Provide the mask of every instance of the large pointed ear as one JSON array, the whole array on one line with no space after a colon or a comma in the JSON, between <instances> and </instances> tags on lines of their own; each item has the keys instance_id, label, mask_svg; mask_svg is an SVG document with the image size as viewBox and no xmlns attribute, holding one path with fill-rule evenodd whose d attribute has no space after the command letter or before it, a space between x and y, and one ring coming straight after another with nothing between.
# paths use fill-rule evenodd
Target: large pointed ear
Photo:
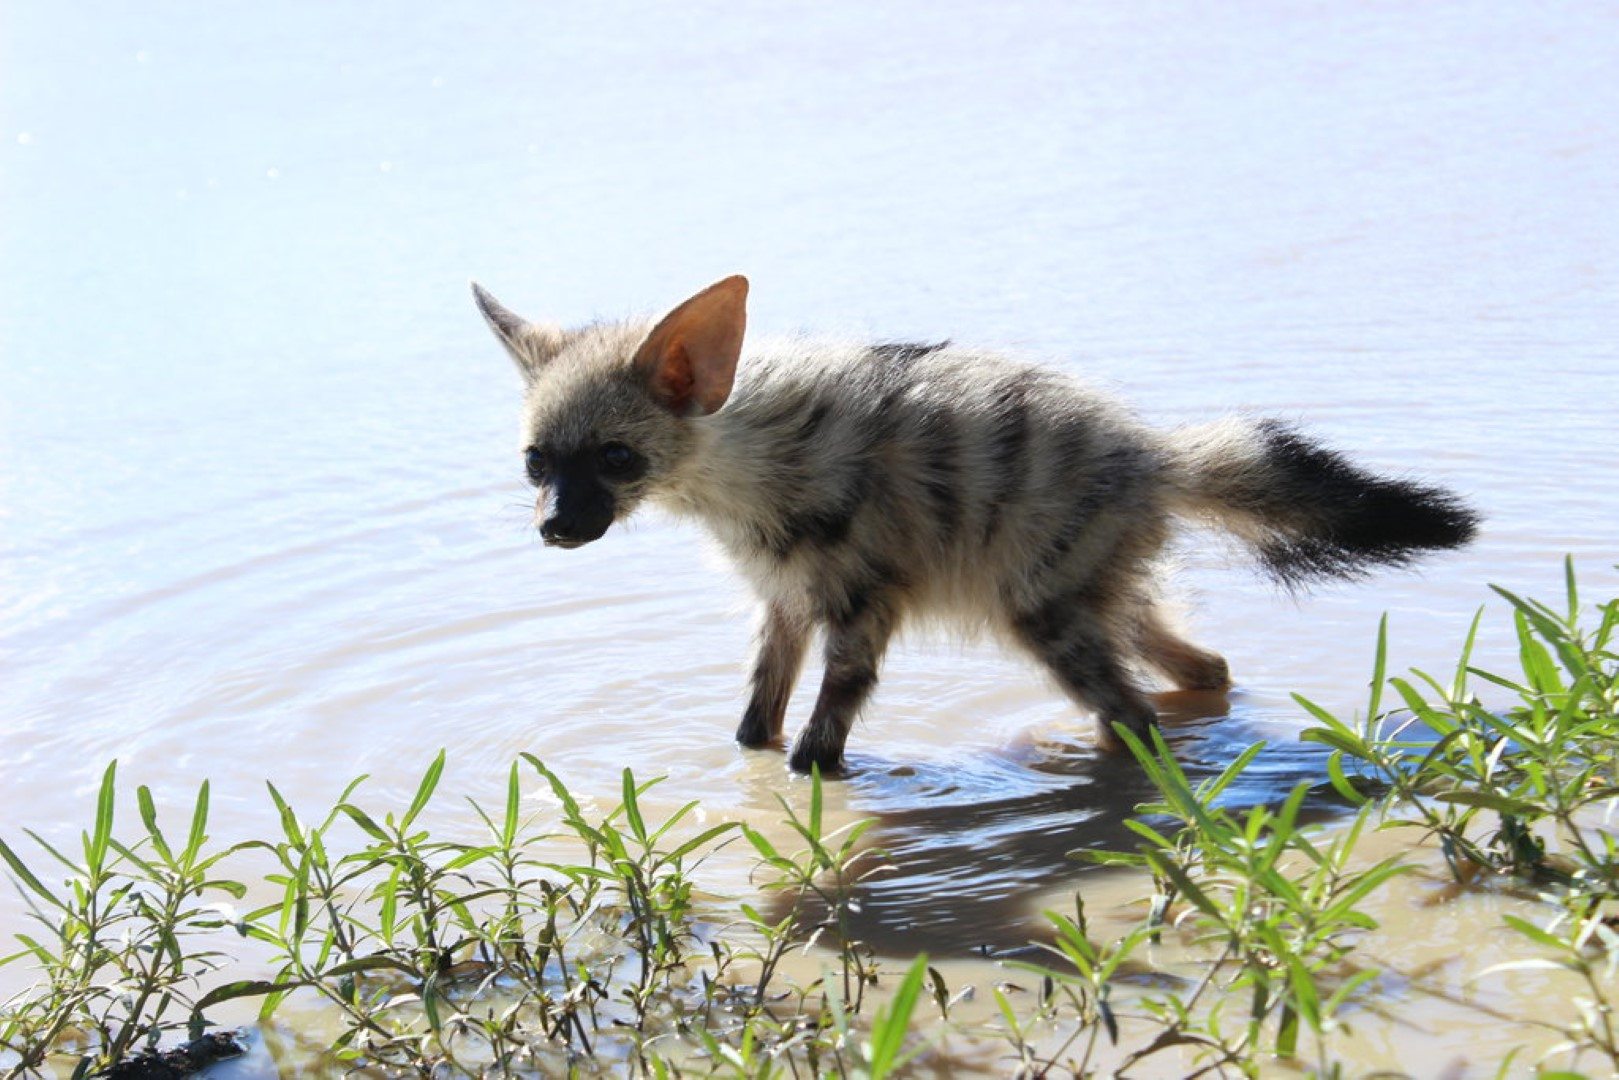
<instances>
[{"instance_id":1,"label":"large pointed ear","mask_svg":"<svg viewBox=\"0 0 1619 1080\"><path fill-rule=\"evenodd\" d=\"M501 305L489 292L475 281L471 285L477 306L491 329L514 360L525 380L532 381L538 373L561 349L565 342L565 335L561 328L553 325L530 323Z\"/></svg>"},{"instance_id":2,"label":"large pointed ear","mask_svg":"<svg viewBox=\"0 0 1619 1080\"><path fill-rule=\"evenodd\" d=\"M705 415L720 409L730 394L745 330L748 281L738 274L722 280L683 302L658 323L638 350L632 363L657 399L678 416Z\"/></svg>"}]
</instances>

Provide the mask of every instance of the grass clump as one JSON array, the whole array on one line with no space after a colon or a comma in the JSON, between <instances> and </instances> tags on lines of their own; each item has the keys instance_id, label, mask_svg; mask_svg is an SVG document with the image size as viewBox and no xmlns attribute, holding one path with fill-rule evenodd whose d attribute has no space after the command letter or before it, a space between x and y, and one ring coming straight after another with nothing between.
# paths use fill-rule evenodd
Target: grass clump
<instances>
[{"instance_id":1,"label":"grass clump","mask_svg":"<svg viewBox=\"0 0 1619 1080\"><path fill-rule=\"evenodd\" d=\"M0 1047L11 1057L9 1075L24 1075L42 1068L51 1054L65 1053L78 1058L71 1075L78 1077L155 1046L168 1031L186 1028L195 1039L205 1026L198 1013L200 980L220 968L226 958L206 942L229 921L208 898L216 894L239 900L245 887L217 875L217 864L235 849L208 851L209 785L199 787L184 844L172 843L160 828L153 798L145 786L136 790L143 833L128 843L113 836L117 765L113 762L102 775L93 827L81 833L77 852L63 852L32 831L24 830L65 878L60 886L49 886L1 839L0 854L18 885L40 932L15 936L24 949L0 960L0 965L31 961L38 980L35 987L0 1005Z\"/></svg>"},{"instance_id":2,"label":"grass clump","mask_svg":"<svg viewBox=\"0 0 1619 1080\"><path fill-rule=\"evenodd\" d=\"M53 871L39 872L2 841L0 851L38 926L2 964L30 965L36 984L0 1008L0 1073L99 1075L179 1039L198 1040L229 1001L255 1001L261 1023L272 1023L290 998L315 1003L338 1021L326 1052L329 1066L385 1076L886 1076L927 1063L936 1046L964 1041L1000 1075L1259 1075L1277 1059L1321 1077L1346 1074L1339 1039L1380 974L1362 947L1379 933L1368 903L1430 843L1464 886L1498 880L1542 902L1545 918L1505 917L1533 955L1509 964L1566 970L1583 988L1552 1052L1619 1071L1614 1014L1619 851L1608 826L1619 792L1619 599L1582 612L1571 567L1561 609L1509 594L1521 672L1507 677L1470 666L1476 619L1452 679L1386 678L1386 637L1381 634L1367 715L1348 722L1304 701L1315 722L1301 736L1332 748L1325 779L1263 806L1229 806L1228 793L1262 748L1247 749L1215 776L1194 783L1159 736L1126 740L1156 792L1130 823L1132 850L1080 855L1140 875L1151 900L1137 926L1099 942L1077 895L1071 912L1050 913L1044 959L1016 961L975 1011L924 955L890 967L861 942L851 890L878 867L865 821L829 830L817 775L802 809L782 799L785 830L770 834L732 821L700 828L692 802L654 820L644 783L625 771L613 806L591 811L544 762L528 754L510 766L502 803L473 806L476 832L452 841L428 827L445 757L434 758L404 808L373 805L356 779L331 806L305 818L271 785L280 835L219 847L208 836L208 785L198 791L183 844L161 831L150 791L136 790L140 828L127 840L115 831L116 765L103 776L94 823L70 856L30 832ZM704 860L725 844L745 844L766 899L731 902L703 893L696 877ZM1372 860L1361 843L1370 827L1410 830L1410 852ZM252 858L271 867L251 889L237 866ZM1477 683L1508 707L1490 707L1470 691ZM1398 696L1401 712L1383 712L1385 686ZM229 905L253 894L259 906L241 914ZM1339 808L1323 815L1323 791Z\"/></svg>"},{"instance_id":3,"label":"grass clump","mask_svg":"<svg viewBox=\"0 0 1619 1080\"><path fill-rule=\"evenodd\" d=\"M1277 807L1259 805L1238 812L1221 805L1220 796L1262 750L1252 745L1214 778L1194 786L1176 762L1161 734L1154 730L1150 748L1128 732L1121 732L1163 799L1140 807L1146 817L1126 823L1141 839L1134 854L1087 854L1091 859L1142 866L1151 873L1155 889L1145 924L1113 950L1126 955L1169 925L1186 937L1200 959L1201 973L1167 993L1150 993L1139 999L1156 1034L1123 1058L1122 1070L1170 1049L1190 1051L1199 1073L1232 1070L1251 1076L1264 1057L1298 1058L1302 1033L1312 1035L1317 1075L1331 1075L1334 1069L1324 1036L1339 1026L1338 1014L1351 995L1379 972L1349 962L1357 941L1378 925L1360 903L1404 867L1397 856L1358 867L1352 857L1369 813L1362 811L1345 829L1303 824L1299 814L1312 785L1301 781ZM1080 925L1058 920L1059 942L1076 942Z\"/></svg>"},{"instance_id":4,"label":"grass clump","mask_svg":"<svg viewBox=\"0 0 1619 1080\"><path fill-rule=\"evenodd\" d=\"M1333 748L1329 771L1336 790L1352 802L1368 803L1366 779L1387 793L1375 801L1386 827L1416 830L1424 840L1437 842L1455 878L1463 884L1491 877L1533 890L1550 914L1541 926L1515 915L1504 915L1505 925L1542 951L1539 957L1500 965L1494 970L1540 967L1567 970L1583 984L1554 1053L1598 1058L1619 1074L1619 1032L1614 1025L1619 967L1619 848L1611 828L1619 797L1619 597L1584 612L1572 560L1565 562L1565 598L1561 609L1494 587L1511 607L1520 672L1511 677L1474 668L1470 660L1482 613L1473 620L1452 677L1444 683L1424 673L1388 680L1406 710L1392 717L1379 713L1386 661L1386 627L1380 631L1371 705L1360 724L1344 722L1301 698L1319 724L1302 736ZM1472 692L1475 679L1508 705L1487 705Z\"/></svg>"},{"instance_id":5,"label":"grass clump","mask_svg":"<svg viewBox=\"0 0 1619 1080\"><path fill-rule=\"evenodd\" d=\"M483 834L469 841L438 840L423 823L446 763L441 751L401 813L364 804L359 778L325 811L307 820L271 785L282 835L207 853L205 786L185 849L172 850L156 827L149 792L138 793L147 834L130 846L114 838L115 766L106 774L83 861L71 861L35 837L69 872L63 891L50 890L8 845L0 849L52 939L19 935L27 949L5 962L33 959L42 981L6 1005L0 1024L0 1064L10 1076L30 1075L55 1062L80 1077L105 1072L181 1030L194 1039L211 1025L210 1013L234 999L258 999L260 1023L270 1023L289 997L319 998L341 1021L326 1054L333 1065L401 1075L577 1075L581 1073L792 1075L837 1071L886 1076L912 1056L907 1033L927 965L922 957L898 978L896 993L875 1007L866 996L886 975L849 929L847 896L869 854L858 846L868 822L835 832L823 828L820 778L816 776L807 816L782 803L803 850L780 849L761 832L746 829L764 886L786 894L785 914L772 918L743 903L735 926L721 930L719 901L700 895L692 871L744 827L732 822L691 830L692 802L659 821L648 819L643 797L653 785L624 772L619 803L593 816L543 762L529 754L510 767L504 804L491 810L472 804ZM272 858L275 901L241 915L198 902L210 890L241 900L248 886L207 873L223 858L253 849ZM204 945L231 928L260 947L268 977L217 981L224 955ZM835 965L804 984L780 976L786 953L820 938L834 942ZM524 812L524 776L552 795L560 812L543 829ZM820 899L825 920L802 924L800 900Z\"/></svg>"}]
</instances>

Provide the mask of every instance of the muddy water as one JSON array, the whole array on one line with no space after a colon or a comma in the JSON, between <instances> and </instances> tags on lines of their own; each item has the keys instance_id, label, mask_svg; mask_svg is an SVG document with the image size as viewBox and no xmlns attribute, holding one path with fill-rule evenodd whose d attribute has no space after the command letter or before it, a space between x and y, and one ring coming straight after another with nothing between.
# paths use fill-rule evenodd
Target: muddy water
<instances>
[{"instance_id":1,"label":"muddy water","mask_svg":"<svg viewBox=\"0 0 1619 1080\"><path fill-rule=\"evenodd\" d=\"M517 382L465 295L474 274L520 310L574 321L652 309L734 270L754 278L753 331L944 337L1007 346L1110 385L1166 425L1246 407L1293 418L1382 469L1416 471L1470 493L1489 517L1477 546L1403 573L1293 601L1262 585L1207 536L1189 535L1180 556L1194 635L1230 656L1239 686L1229 697L1165 699L1165 715L1187 760L1212 770L1256 737L1275 741L1237 798L1270 799L1322 765L1297 743L1296 690L1344 712L1362 702L1377 618L1387 610L1400 662L1443 665L1491 582L1549 595L1573 552L1593 593L1612 588L1619 508L1612 430L1619 399L1619 121L1613 14L1594 5L1527 14L1484 3L1413 12L1375 6L1308 12L1265 4L1177 13L1126 6L1031 4L944 15L933 5L820 5L764 14L723 5L465 13L361 5L236 12L8 5L0 56L0 821L65 836L82 824L106 761L174 804L211 778L218 837L268 832L264 779L312 806L364 771L377 801L403 800L438 747L451 750L445 790L493 798L514 755L539 753L581 791L609 798L625 765L716 815L770 819L777 795L803 798L778 754L736 750L747 600L692 530L649 516L575 553L539 548L514 440ZM1117 842L1139 781L1088 749L1087 723L1024 666L981 644L911 640L894 652L834 798L841 815L875 816L896 868L864 897L868 936L888 948L964 956L1017 948L1078 879L1065 852ZM1414 916L1405 959L1448 949L1497 912L1475 904L1439 939ZM1436 1028L1472 1031L1479 1020L1435 1005ZM1512 656L1499 631L1480 645L1485 664ZM21 928L20 904L0 896L0 931Z\"/></svg>"}]
</instances>

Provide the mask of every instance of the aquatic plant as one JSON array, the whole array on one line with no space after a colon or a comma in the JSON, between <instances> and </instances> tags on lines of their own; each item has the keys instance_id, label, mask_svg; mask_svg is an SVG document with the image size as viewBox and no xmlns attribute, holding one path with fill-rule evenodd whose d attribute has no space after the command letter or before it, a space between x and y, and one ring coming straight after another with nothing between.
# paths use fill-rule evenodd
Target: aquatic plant
<instances>
[{"instance_id":1,"label":"aquatic plant","mask_svg":"<svg viewBox=\"0 0 1619 1080\"><path fill-rule=\"evenodd\" d=\"M1359 905L1390 878L1405 869L1397 856L1362 866L1351 860L1369 812L1361 811L1345 829L1303 825L1299 815L1311 785L1301 781L1277 807L1259 805L1237 812L1222 805L1219 797L1263 749L1253 745L1213 778L1193 786L1160 735L1154 730L1151 747L1126 734L1125 739L1162 798L1140 808L1146 816L1126 823L1141 839L1135 855L1086 853L1093 859L1139 864L1150 871L1157 890L1144 928L1151 933L1171 925L1202 948L1202 972L1184 988L1142 996L1140 1003L1161 1030L1143 1046L1126 1055L1120 1069L1128 1068L1169 1047L1192 1048L1207 1072L1229 1065L1249 1074L1256 1055L1297 1056L1302 1029L1314 1033L1319 1073L1331 1071L1323 1035L1335 1027L1342 1004L1378 971L1347 963L1357 941L1378 925ZM1226 1007L1234 1000L1247 1004L1234 1029ZM1139 931L1126 941L1133 945L1144 939Z\"/></svg>"},{"instance_id":2,"label":"aquatic plant","mask_svg":"<svg viewBox=\"0 0 1619 1080\"><path fill-rule=\"evenodd\" d=\"M41 932L15 935L23 950L0 959L0 965L30 960L38 978L34 986L0 1006L0 1047L12 1060L6 1063L12 1076L39 1070L52 1053L78 1054L75 1078L153 1046L170 1030L189 1029L193 1038L200 1036L199 981L225 964L226 956L206 943L229 922L221 905L204 902L209 893L240 899L245 886L215 875L218 863L237 849L208 850L209 786L205 781L197 792L184 844L174 845L161 829L151 793L144 785L136 793L143 834L128 842L115 837L116 761L103 772L92 827L80 834L79 851L70 855L31 830L24 830L65 876L59 886L48 885L1 839L0 851Z\"/></svg>"},{"instance_id":3,"label":"aquatic plant","mask_svg":"<svg viewBox=\"0 0 1619 1080\"><path fill-rule=\"evenodd\" d=\"M952 990L925 955L891 970L858 937L853 888L884 865L863 821L828 829L818 774L802 809L783 798L783 832L734 823L698 826L693 802L653 821L644 796L655 785L624 771L615 804L592 812L542 760L526 754L509 768L502 805L473 805L477 834L451 841L428 825L446 759L435 756L402 809L365 800L363 776L309 819L269 786L281 834L220 847L208 837L209 786L199 789L183 844L163 832L150 791L135 791L140 827L127 839L115 827L117 764L103 774L93 823L71 855L30 831L50 870L33 867L3 840L0 852L37 925L0 964L29 967L35 985L0 1006L0 1069L10 1075L106 1073L183 1036L195 1044L234 999L256 1000L262 1024L273 1024L289 998L318 1003L338 1024L326 1052L334 1066L401 1075L889 1076L952 1040L1001 1049L993 1069L1022 1076L1119 1074L1177 1066L1195 1075L1255 1075L1279 1057L1326 1077L1343 1073L1333 1038L1376 985L1362 946L1378 932L1366 903L1415 856L1365 857L1368 827L1410 830L1415 853L1432 843L1463 884L1503 883L1544 902L1545 919L1504 918L1534 954L1502 965L1567 970L1584 987L1552 1053L1619 1068L1614 1021L1619 850L1607 825L1619 794L1619 600L1608 600L1588 623L1570 565L1563 611L1498 590L1511 606L1521 673L1509 677L1470 666L1476 619L1451 680L1386 678L1386 632L1381 632L1366 715L1347 722L1306 701L1315 723L1302 736L1332 749L1323 783L1299 785L1274 804L1235 808L1225 796L1262 750L1250 747L1212 778L1193 784L1155 732L1150 743L1123 735L1157 793L1130 823L1135 849L1082 856L1142 874L1152 896L1137 926L1098 942L1078 895L1071 912L1051 913L1044 959L1009 961L985 1008L967 1008L972 986ZM703 893L696 876L705 858L739 841L751 849L756 883L773 901L728 900ZM242 914L229 905L250 893L239 865L270 862L252 892L272 899ZM1488 708L1468 688L1479 682L1512 703ZM1399 697L1400 713L1383 710L1385 685ZM253 977L229 979L230 965L252 965ZM1323 815L1323 797L1353 806Z\"/></svg>"},{"instance_id":4,"label":"aquatic plant","mask_svg":"<svg viewBox=\"0 0 1619 1080\"><path fill-rule=\"evenodd\" d=\"M1553 913L1543 927L1515 915L1503 916L1507 926L1546 952L1540 957L1508 962L1493 970L1547 966L1573 972L1586 987L1553 1053L1598 1054L1619 1072L1619 1034L1612 1015L1619 1004L1619 937L1614 928L1614 904L1619 901L1619 848L1610 824L1619 805L1619 597L1597 606L1592 621L1582 609L1573 560L1565 560L1565 604L1561 610L1492 586L1511 606L1521 674L1516 678L1477 669L1469 663L1483 611L1473 621L1448 684L1422 673L1387 679L1406 709L1401 715L1381 712L1387 653L1386 618L1379 634L1370 705L1359 724L1342 721L1304 698L1297 699L1319 722L1301 737L1333 748L1328 770L1335 789L1350 802L1377 807L1384 827L1411 829L1436 842L1458 881L1470 882L1484 875L1512 880L1536 891ZM1510 706L1487 705L1470 690L1474 678L1509 694ZM1387 793L1373 800L1366 784Z\"/></svg>"}]
</instances>

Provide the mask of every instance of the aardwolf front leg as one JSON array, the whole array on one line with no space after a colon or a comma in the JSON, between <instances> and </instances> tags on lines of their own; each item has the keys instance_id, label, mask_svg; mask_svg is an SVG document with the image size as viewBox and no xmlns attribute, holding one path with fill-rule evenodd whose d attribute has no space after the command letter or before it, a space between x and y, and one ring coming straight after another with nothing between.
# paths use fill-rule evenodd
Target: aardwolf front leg
<instances>
[{"instance_id":1,"label":"aardwolf front leg","mask_svg":"<svg viewBox=\"0 0 1619 1080\"><path fill-rule=\"evenodd\" d=\"M766 603L756 637L749 701L736 734L737 741L747 747L761 747L776 739L782 732L785 714L794 684L799 674L810 632L810 625L806 620L793 614L782 604L771 601Z\"/></svg>"},{"instance_id":2,"label":"aardwolf front leg","mask_svg":"<svg viewBox=\"0 0 1619 1080\"><path fill-rule=\"evenodd\" d=\"M893 621L884 603L870 603L857 613L831 620L826 628L825 675L812 715L794 744L789 761L792 770L805 774L817 765L823 774L834 772L841 764L844 746L853 721L878 680L878 668L893 628Z\"/></svg>"}]
</instances>

